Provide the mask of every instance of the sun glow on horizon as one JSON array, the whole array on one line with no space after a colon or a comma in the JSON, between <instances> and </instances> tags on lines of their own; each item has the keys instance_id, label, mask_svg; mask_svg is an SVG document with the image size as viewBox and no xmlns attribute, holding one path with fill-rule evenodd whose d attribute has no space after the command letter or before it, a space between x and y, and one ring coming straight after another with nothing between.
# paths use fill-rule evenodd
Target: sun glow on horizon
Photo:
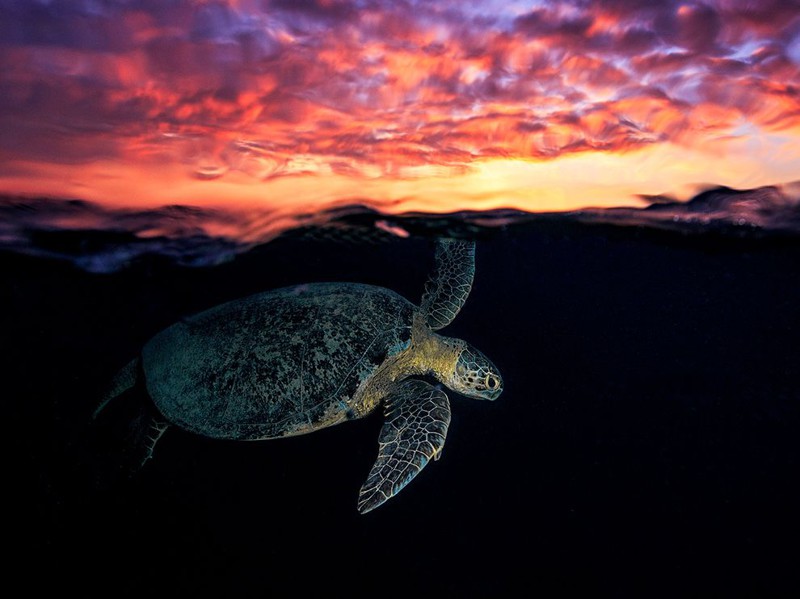
<instances>
[{"instance_id":1,"label":"sun glow on horizon","mask_svg":"<svg viewBox=\"0 0 800 599\"><path fill-rule=\"evenodd\" d=\"M386 213L514 208L537 212L571 210L592 206L641 205L640 194L682 195L697 185L717 184L743 188L800 180L800 65L797 51L800 19L786 1L765 0L763 6L743 8L728 2L564 2L555 7L547 3L494 2L484 9L448 1L425 3L251 0L90 6L81 0L44 5L13 1L0 6L3 74L0 78L0 193L87 199L110 206L147 207L177 204L271 211L278 218L358 201Z\"/></svg>"}]
</instances>

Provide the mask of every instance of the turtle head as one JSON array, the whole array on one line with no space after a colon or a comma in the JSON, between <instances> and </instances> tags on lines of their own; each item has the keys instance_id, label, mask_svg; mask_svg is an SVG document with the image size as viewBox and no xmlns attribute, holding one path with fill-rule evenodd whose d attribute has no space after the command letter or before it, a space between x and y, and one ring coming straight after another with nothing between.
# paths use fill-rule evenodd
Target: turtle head
<instances>
[{"instance_id":1,"label":"turtle head","mask_svg":"<svg viewBox=\"0 0 800 599\"><path fill-rule=\"evenodd\" d=\"M454 369L448 382L450 387L455 391L468 397L476 399L495 400L501 393L503 389L503 383L502 378L496 366L481 352L462 341L457 344L457 354Z\"/></svg>"}]
</instances>

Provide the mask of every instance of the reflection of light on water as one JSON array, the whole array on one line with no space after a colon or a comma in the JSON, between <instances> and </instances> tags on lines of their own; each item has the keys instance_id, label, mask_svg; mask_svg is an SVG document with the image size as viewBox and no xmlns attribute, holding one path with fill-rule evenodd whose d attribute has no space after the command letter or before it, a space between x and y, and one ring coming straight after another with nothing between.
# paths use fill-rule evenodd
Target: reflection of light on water
<instances>
[{"instance_id":1,"label":"reflection of light on water","mask_svg":"<svg viewBox=\"0 0 800 599\"><path fill-rule=\"evenodd\" d=\"M399 226L391 224L384 220L379 220L375 222L375 227L379 229L387 232L395 236L403 238L407 238L411 235L406 230Z\"/></svg>"},{"instance_id":2,"label":"reflection of light on water","mask_svg":"<svg viewBox=\"0 0 800 599\"><path fill-rule=\"evenodd\" d=\"M200 179L207 180L220 178L228 171L227 167L220 165L199 165L195 171L195 176Z\"/></svg>"},{"instance_id":3,"label":"reflection of light on water","mask_svg":"<svg viewBox=\"0 0 800 599\"><path fill-rule=\"evenodd\" d=\"M640 196L666 194L687 198L686 189L704 182L747 189L796 179L800 150L791 134L763 131L749 121L740 137L717 137L697 146L667 142L636 144L626 150L585 149L545 159L504 155L479 135L519 138L521 144L540 138L559 145L560 128L550 122L523 132L511 126L516 122L498 108L491 122L471 118L459 122L465 133L457 145L435 147L411 131L382 122L369 123L368 133L374 143L366 148L345 136L324 146L302 127L297 128L294 139L208 130L165 130L148 134L138 144L132 142L121 160L98 159L81 165L8 161L0 175L0 193L82 198L113 208L143 209L171 205L194 206L256 215L271 214L286 229L296 225L302 215L356 202L384 213L422 212L433 213L510 208L531 212L571 211L588 207L641 206ZM599 143L614 132L606 130L609 113L588 111L580 121ZM728 113L702 105L696 107L697 118L712 128L729 120ZM629 101L629 117L645 128L649 117L635 101ZM753 169L753 154L769 157L768 169ZM328 110L322 116L334 120L341 117ZM572 139L568 127L562 136Z\"/></svg>"},{"instance_id":4,"label":"reflection of light on water","mask_svg":"<svg viewBox=\"0 0 800 599\"><path fill-rule=\"evenodd\" d=\"M325 211L311 209L301 213L291 205L270 210L264 207L192 208L176 206L145 210L112 209L95 203L58 200L0 199L0 248L30 254L68 259L81 268L95 272L111 272L146 254L160 255L181 264L202 265L215 264L258 244L267 242L292 229L310 230L312 238L325 238L328 232L341 239L380 239L424 234L437 235L453 231L472 235L479 229L520 226L531 220L572 222L657 228L695 234L718 233L800 235L800 195L798 185L782 188L770 187L741 191L720 188L704 191L687 202L674 201L661 197L645 208L588 209L558 214L540 215L510 210L467 212L442 216L427 214L396 214L390 210L376 211L369 207L380 202L342 203ZM76 245L73 241L79 238L95 241ZM63 237L67 232L77 232L77 236ZM60 239L74 240L61 246ZM404 209L413 204L402 202Z\"/></svg>"}]
</instances>

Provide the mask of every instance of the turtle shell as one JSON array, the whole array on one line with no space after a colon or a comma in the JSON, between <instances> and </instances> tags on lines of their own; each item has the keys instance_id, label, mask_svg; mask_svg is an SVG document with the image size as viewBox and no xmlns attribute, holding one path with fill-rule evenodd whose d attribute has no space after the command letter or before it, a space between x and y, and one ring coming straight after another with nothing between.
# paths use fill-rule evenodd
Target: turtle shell
<instances>
[{"instance_id":1,"label":"turtle shell","mask_svg":"<svg viewBox=\"0 0 800 599\"><path fill-rule=\"evenodd\" d=\"M408 347L415 306L391 290L367 285L342 283L320 283L280 289L225 303L172 325L152 338L143 349L142 362L147 390L164 418L184 428L210 437L236 439L263 439L307 432L353 417L353 397L357 389L388 357Z\"/></svg>"}]
</instances>

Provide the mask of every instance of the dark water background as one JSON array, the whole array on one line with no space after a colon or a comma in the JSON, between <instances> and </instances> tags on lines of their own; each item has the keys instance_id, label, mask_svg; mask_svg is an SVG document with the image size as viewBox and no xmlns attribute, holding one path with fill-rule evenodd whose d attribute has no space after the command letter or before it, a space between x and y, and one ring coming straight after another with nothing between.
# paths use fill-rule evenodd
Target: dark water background
<instances>
[{"instance_id":1,"label":"dark water background","mask_svg":"<svg viewBox=\"0 0 800 599\"><path fill-rule=\"evenodd\" d=\"M97 592L108 596L205 593L270 597L301 593L435 596L541 595L546 596L796 596L799 586L798 468L800 453L800 240L797 236L689 234L571 222L541 222L479 234L475 286L463 312L444 333L466 339L493 359L505 377L505 392L494 404L451 395L453 419L443 456L384 507L362 517L356 511L357 493L376 455L380 415L301 437L260 443L221 442L172 429L157 446L155 459L130 480L116 466L125 405L93 426L89 418L105 383L152 335L183 316L234 298L285 285L315 281L356 281L386 286L417 302L430 267L434 242L424 236L367 244L281 238L214 267L190 268L149 256L118 272L94 275L64 262L3 252L0 320L7 438L5 491L11 578L20 577L30 591L49 585L84 596Z\"/></svg>"}]
</instances>

